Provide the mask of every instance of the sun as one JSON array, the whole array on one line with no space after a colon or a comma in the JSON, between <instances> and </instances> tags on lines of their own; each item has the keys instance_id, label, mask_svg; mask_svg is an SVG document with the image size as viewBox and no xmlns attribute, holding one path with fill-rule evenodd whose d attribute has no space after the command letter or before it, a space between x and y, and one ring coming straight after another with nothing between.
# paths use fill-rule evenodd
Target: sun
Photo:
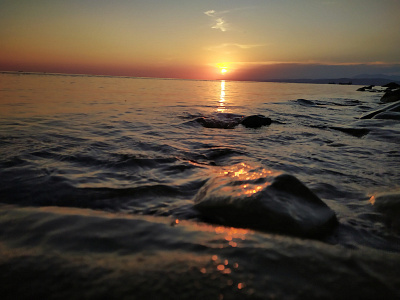
<instances>
[{"instance_id":1,"label":"sun","mask_svg":"<svg viewBox=\"0 0 400 300\"><path fill-rule=\"evenodd\" d=\"M221 75L225 75L231 71L231 67L230 67L229 63L224 62L222 63L217 63L216 66L217 67L219 72Z\"/></svg>"}]
</instances>

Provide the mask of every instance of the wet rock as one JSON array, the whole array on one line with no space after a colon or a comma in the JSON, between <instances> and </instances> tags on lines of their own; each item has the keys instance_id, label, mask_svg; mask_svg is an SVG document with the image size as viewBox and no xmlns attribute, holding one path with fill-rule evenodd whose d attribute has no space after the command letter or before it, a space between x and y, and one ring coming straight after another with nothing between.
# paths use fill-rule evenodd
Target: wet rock
<instances>
[{"instance_id":1,"label":"wet rock","mask_svg":"<svg viewBox=\"0 0 400 300\"><path fill-rule=\"evenodd\" d=\"M242 115L228 114L216 114L218 115L213 115L209 117L199 117L193 120L206 128L213 128L230 129L234 128L240 124L246 127L251 128L258 128L262 126L270 125L272 123L271 119L262 115L255 115L244 117Z\"/></svg>"},{"instance_id":2,"label":"wet rock","mask_svg":"<svg viewBox=\"0 0 400 300\"><path fill-rule=\"evenodd\" d=\"M400 232L400 190L392 191L393 192L383 193L377 194L371 197L370 201L376 210L384 214L386 218L386 222L389 227L395 231Z\"/></svg>"},{"instance_id":3,"label":"wet rock","mask_svg":"<svg viewBox=\"0 0 400 300\"><path fill-rule=\"evenodd\" d=\"M377 115L383 112L400 112L400 101L384 106L384 107L377 110L371 112L366 115L363 116L359 119L371 119Z\"/></svg>"},{"instance_id":4,"label":"wet rock","mask_svg":"<svg viewBox=\"0 0 400 300\"><path fill-rule=\"evenodd\" d=\"M272 123L271 119L262 115L251 115L253 116L248 116L244 118L243 119L241 122L242 125L248 128L258 128L264 126L269 125Z\"/></svg>"},{"instance_id":5,"label":"wet rock","mask_svg":"<svg viewBox=\"0 0 400 300\"><path fill-rule=\"evenodd\" d=\"M399 84L394 82L390 82L390 83L384 85L381 87L386 87L390 89L395 89L400 88L400 85Z\"/></svg>"},{"instance_id":6,"label":"wet rock","mask_svg":"<svg viewBox=\"0 0 400 300\"><path fill-rule=\"evenodd\" d=\"M359 91L363 91L370 90L371 91L374 86L375 85L368 85L370 86L365 86L358 89L356 90Z\"/></svg>"},{"instance_id":7,"label":"wet rock","mask_svg":"<svg viewBox=\"0 0 400 300\"><path fill-rule=\"evenodd\" d=\"M207 220L227 226L250 228L305 237L320 237L330 232L337 223L336 215L325 203L295 177L287 174L275 176L255 176L252 172L234 171L232 176L224 175L210 179L199 191L195 197L195 202L194 206Z\"/></svg>"},{"instance_id":8,"label":"wet rock","mask_svg":"<svg viewBox=\"0 0 400 300\"><path fill-rule=\"evenodd\" d=\"M386 112L382 112L373 117L373 119L380 119L395 120L400 121L400 114L399 112L395 112L390 111Z\"/></svg>"},{"instance_id":9,"label":"wet rock","mask_svg":"<svg viewBox=\"0 0 400 300\"><path fill-rule=\"evenodd\" d=\"M400 100L400 89L396 89L398 90L388 91L381 97L380 101L384 103L386 103L395 102Z\"/></svg>"}]
</instances>

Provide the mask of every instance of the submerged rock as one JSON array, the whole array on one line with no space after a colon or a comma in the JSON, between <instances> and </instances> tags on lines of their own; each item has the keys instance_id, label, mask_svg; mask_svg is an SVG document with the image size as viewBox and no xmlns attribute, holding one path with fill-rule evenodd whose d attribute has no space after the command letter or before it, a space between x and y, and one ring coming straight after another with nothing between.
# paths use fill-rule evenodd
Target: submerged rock
<instances>
[{"instance_id":1,"label":"submerged rock","mask_svg":"<svg viewBox=\"0 0 400 300\"><path fill-rule=\"evenodd\" d=\"M199 191L195 197L194 207L205 217L211 221L225 225L263 230L306 237L318 237L326 234L333 229L337 222L335 213L318 197L295 177L287 174L277 175L264 169L255 171L245 167L228 172L209 180Z\"/></svg>"},{"instance_id":2,"label":"submerged rock","mask_svg":"<svg viewBox=\"0 0 400 300\"><path fill-rule=\"evenodd\" d=\"M398 90L388 91L381 97L380 101L384 103L386 103L395 102L400 100L400 89L396 89Z\"/></svg>"},{"instance_id":3,"label":"submerged rock","mask_svg":"<svg viewBox=\"0 0 400 300\"><path fill-rule=\"evenodd\" d=\"M329 127L329 128L343 132L351 135L360 138L366 135L370 132L370 130L366 128L355 128L347 127L331 126L333 127Z\"/></svg>"},{"instance_id":4,"label":"submerged rock","mask_svg":"<svg viewBox=\"0 0 400 300\"><path fill-rule=\"evenodd\" d=\"M271 119L262 115L252 115L244 118L243 119L241 122L242 125L248 128L258 128L264 126L269 125L272 123Z\"/></svg>"},{"instance_id":5,"label":"submerged rock","mask_svg":"<svg viewBox=\"0 0 400 300\"><path fill-rule=\"evenodd\" d=\"M300 105L310 106L314 106L316 105L313 101L304 99L297 99L297 103L302 104Z\"/></svg>"},{"instance_id":6,"label":"submerged rock","mask_svg":"<svg viewBox=\"0 0 400 300\"><path fill-rule=\"evenodd\" d=\"M196 118L195 121L203 126L203 127L208 128L216 128L227 129L231 129L235 127L239 124L239 122L235 120L220 120L212 118L198 117L200 118Z\"/></svg>"}]
</instances>

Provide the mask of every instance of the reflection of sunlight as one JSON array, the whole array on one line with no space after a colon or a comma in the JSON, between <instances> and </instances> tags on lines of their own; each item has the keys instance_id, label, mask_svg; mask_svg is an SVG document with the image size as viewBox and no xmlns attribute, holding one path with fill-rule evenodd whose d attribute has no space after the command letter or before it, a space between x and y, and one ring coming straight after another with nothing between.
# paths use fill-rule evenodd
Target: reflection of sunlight
<instances>
[{"instance_id":1,"label":"reflection of sunlight","mask_svg":"<svg viewBox=\"0 0 400 300\"><path fill-rule=\"evenodd\" d=\"M238 247L238 243L245 240L247 234L251 231L248 229L229 227L219 226L214 228L217 235L222 235L224 240L229 243L232 248ZM237 271L239 267L239 263L234 261L230 261L225 258L219 257L216 255L212 255L211 260L213 264L217 271L218 271L222 274L230 274L235 271ZM228 283L229 287L234 283L231 279Z\"/></svg>"},{"instance_id":2,"label":"reflection of sunlight","mask_svg":"<svg viewBox=\"0 0 400 300\"><path fill-rule=\"evenodd\" d=\"M221 113L226 111L225 104L225 80L221 80L220 96L219 105L217 109L217 111Z\"/></svg>"},{"instance_id":3,"label":"reflection of sunlight","mask_svg":"<svg viewBox=\"0 0 400 300\"><path fill-rule=\"evenodd\" d=\"M229 184L220 189L224 192L235 194L238 196L250 196L259 192L271 184L271 180L275 177L281 173L260 167L255 168L245 163L241 163L236 165L232 166L227 170L221 172L220 174L240 183L243 183L239 185L237 184L233 185ZM268 177L272 179L268 181Z\"/></svg>"},{"instance_id":4,"label":"reflection of sunlight","mask_svg":"<svg viewBox=\"0 0 400 300\"><path fill-rule=\"evenodd\" d=\"M373 206L375 203L375 195L374 195L370 197L369 201Z\"/></svg>"},{"instance_id":5,"label":"reflection of sunlight","mask_svg":"<svg viewBox=\"0 0 400 300\"><path fill-rule=\"evenodd\" d=\"M233 248L240 247L247 237L253 233L253 231L249 229L231 227L219 226L197 223L195 226L200 230L211 232L215 232L216 238L211 241L213 246L217 246L219 248L231 247ZM206 266L198 268L202 274L208 273L213 274L217 272L226 276L231 276L237 272L240 272L241 268L238 261L214 254L210 258L210 263ZM247 285L243 282L237 281L233 278L227 277L227 286L231 287L236 285L237 289L244 289Z\"/></svg>"},{"instance_id":6,"label":"reflection of sunlight","mask_svg":"<svg viewBox=\"0 0 400 300\"><path fill-rule=\"evenodd\" d=\"M246 229L239 228L218 226L215 229L216 234L219 234L224 235L224 238L228 243L231 247L237 247L238 243L238 240L242 240L241 241L245 240L246 236L246 235L249 231L250 230Z\"/></svg>"},{"instance_id":7,"label":"reflection of sunlight","mask_svg":"<svg viewBox=\"0 0 400 300\"><path fill-rule=\"evenodd\" d=\"M240 246L240 242L243 242L248 234L252 234L252 231L249 229L230 227L220 226L216 226L204 224L196 224L196 228L199 230L211 232L215 232L215 233L221 242L218 246L219 248L223 248L229 245L229 246L234 248ZM213 254L212 259L214 262L218 262L218 256ZM237 263L233 265L233 268L237 268L238 264ZM225 265L227 265L227 261L225 261Z\"/></svg>"}]
</instances>

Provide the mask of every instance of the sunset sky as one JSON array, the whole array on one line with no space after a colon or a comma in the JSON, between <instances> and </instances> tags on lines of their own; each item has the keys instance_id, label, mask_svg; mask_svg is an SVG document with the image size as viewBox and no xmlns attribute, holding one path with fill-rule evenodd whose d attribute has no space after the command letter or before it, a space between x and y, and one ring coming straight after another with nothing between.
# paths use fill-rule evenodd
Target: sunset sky
<instances>
[{"instance_id":1,"label":"sunset sky","mask_svg":"<svg viewBox=\"0 0 400 300\"><path fill-rule=\"evenodd\" d=\"M400 75L400 0L184 0L34 0L0 0L0 71L26 71L179 78L212 79L224 77L228 79L327 78L352 76L362 73L376 73Z\"/></svg>"}]
</instances>

